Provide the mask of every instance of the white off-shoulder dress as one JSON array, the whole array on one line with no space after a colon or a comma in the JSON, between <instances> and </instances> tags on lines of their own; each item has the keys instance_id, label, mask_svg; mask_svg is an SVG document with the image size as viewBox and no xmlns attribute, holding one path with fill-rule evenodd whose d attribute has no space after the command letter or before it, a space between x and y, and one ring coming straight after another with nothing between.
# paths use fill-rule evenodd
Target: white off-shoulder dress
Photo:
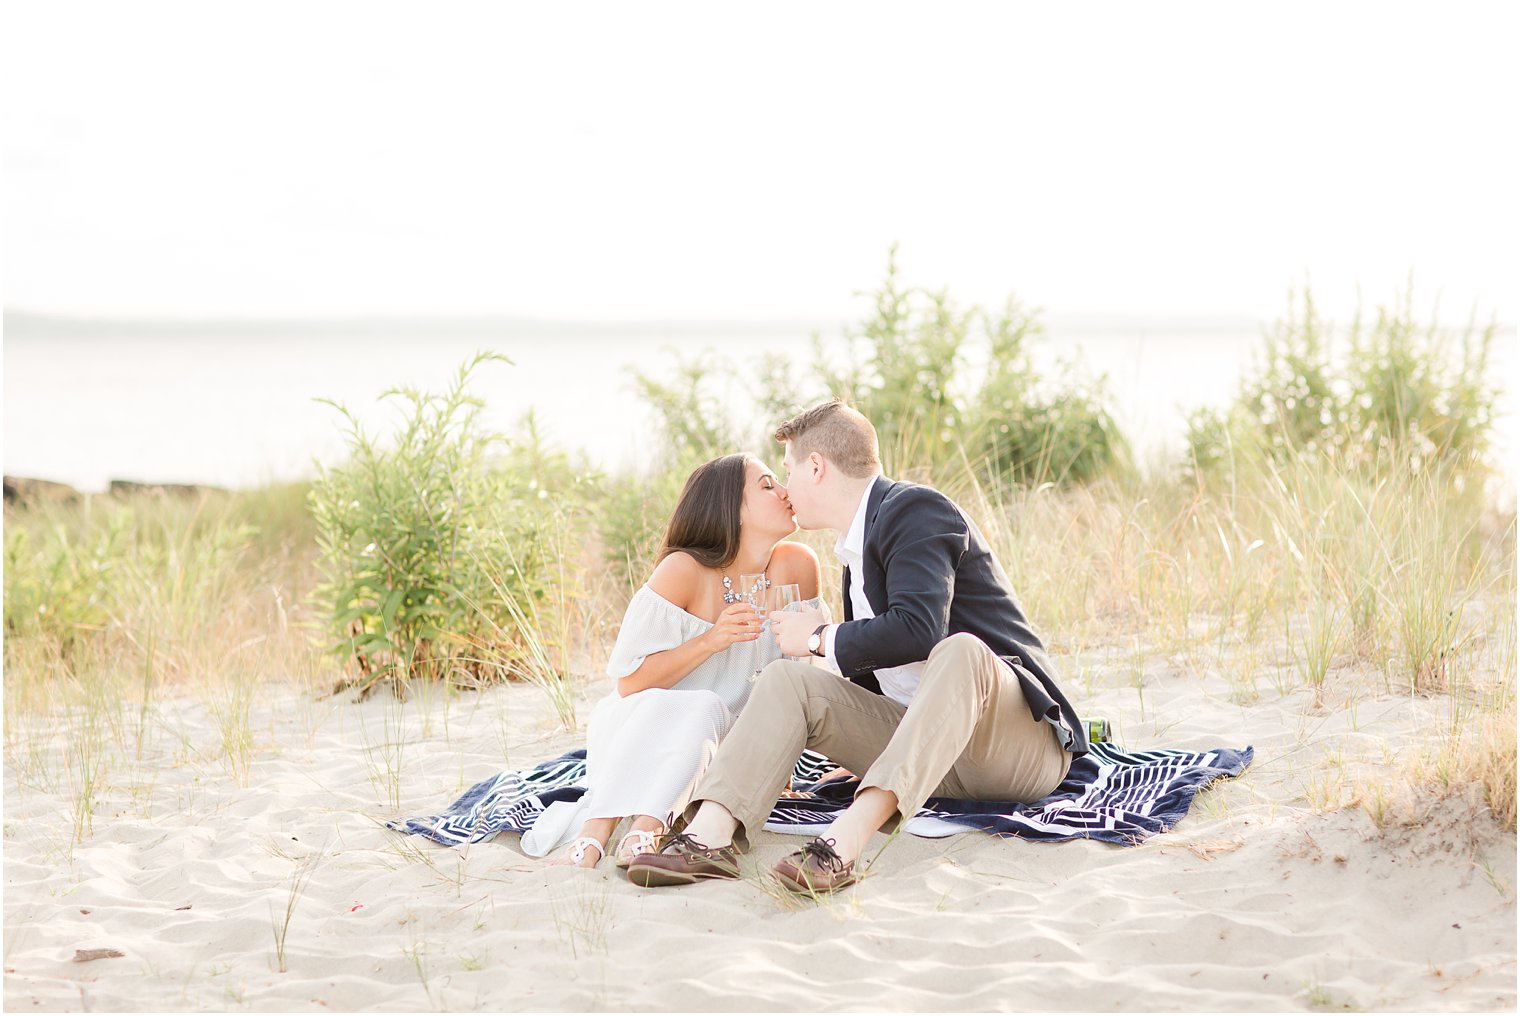
<instances>
[{"instance_id":1,"label":"white off-shoulder dress","mask_svg":"<svg viewBox=\"0 0 1520 1016\"><path fill-rule=\"evenodd\" d=\"M524 851L540 857L572 838L589 819L644 815L665 819L683 809L713 753L749 697L755 672L782 655L768 627L756 641L737 643L711 656L671 688L651 688L623 697L614 690L596 704L588 725L586 794L578 801L551 805L522 839ZM606 671L614 681L635 672L649 655L676 648L711 629L714 625L666 600L646 585L638 590L630 602ZM822 609L821 600L804 601L807 608Z\"/></svg>"}]
</instances>

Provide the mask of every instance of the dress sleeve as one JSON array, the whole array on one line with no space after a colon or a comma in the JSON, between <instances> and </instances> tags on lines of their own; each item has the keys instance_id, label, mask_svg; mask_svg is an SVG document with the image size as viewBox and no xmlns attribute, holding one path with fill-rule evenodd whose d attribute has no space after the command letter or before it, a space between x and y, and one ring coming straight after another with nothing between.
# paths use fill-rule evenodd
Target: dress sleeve
<instances>
[{"instance_id":1,"label":"dress sleeve","mask_svg":"<svg viewBox=\"0 0 1520 1016\"><path fill-rule=\"evenodd\" d=\"M691 617L644 586L640 588L630 601L607 665L608 676L616 680L634 673L649 655L678 647L701 633L703 625L699 619Z\"/></svg>"}]
</instances>

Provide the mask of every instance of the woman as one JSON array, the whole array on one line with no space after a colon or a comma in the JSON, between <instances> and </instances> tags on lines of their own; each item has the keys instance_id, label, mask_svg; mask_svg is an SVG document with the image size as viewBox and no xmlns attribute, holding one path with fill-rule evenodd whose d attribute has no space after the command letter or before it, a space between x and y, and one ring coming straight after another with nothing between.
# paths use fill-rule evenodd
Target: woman
<instances>
[{"instance_id":1,"label":"woman","mask_svg":"<svg viewBox=\"0 0 1520 1016\"><path fill-rule=\"evenodd\" d=\"M756 609L738 596L740 574L764 574L770 585L797 584L803 600L816 600L820 586L817 556L803 544L782 541L797 528L784 486L754 457L737 453L706 462L690 475L671 519L652 575L630 602L607 668L616 690L596 706L588 727L587 778L590 788L575 810L584 821L564 863L593 867L603 858L610 836L624 815L635 819L615 852L622 867L639 853L650 852L670 813L680 810L710 756L749 696L754 674L781 655Z\"/></svg>"}]
</instances>

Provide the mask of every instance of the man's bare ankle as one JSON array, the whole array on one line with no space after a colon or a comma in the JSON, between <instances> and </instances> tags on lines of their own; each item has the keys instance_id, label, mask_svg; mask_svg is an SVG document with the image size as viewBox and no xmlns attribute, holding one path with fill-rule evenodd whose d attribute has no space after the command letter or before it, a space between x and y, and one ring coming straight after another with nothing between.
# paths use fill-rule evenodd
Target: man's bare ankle
<instances>
[{"instance_id":1,"label":"man's bare ankle","mask_svg":"<svg viewBox=\"0 0 1520 1016\"><path fill-rule=\"evenodd\" d=\"M835 850L847 862L856 862L864 852L872 837L895 811L898 799L895 794L877 787L869 787L859 793L850 807L838 817L823 834L822 838L835 840Z\"/></svg>"},{"instance_id":2,"label":"man's bare ankle","mask_svg":"<svg viewBox=\"0 0 1520 1016\"><path fill-rule=\"evenodd\" d=\"M733 835L737 828L737 822L726 808L713 802L704 802L692 819L682 831L698 843L711 849L717 849L730 846L733 840Z\"/></svg>"}]
</instances>

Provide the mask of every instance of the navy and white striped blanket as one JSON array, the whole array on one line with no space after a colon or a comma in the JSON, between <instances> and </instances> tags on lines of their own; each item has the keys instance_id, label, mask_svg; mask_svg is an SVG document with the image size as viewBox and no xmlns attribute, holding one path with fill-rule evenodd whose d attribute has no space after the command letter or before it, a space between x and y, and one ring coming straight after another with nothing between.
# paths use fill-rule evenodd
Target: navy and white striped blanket
<instances>
[{"instance_id":1,"label":"navy and white striped blanket","mask_svg":"<svg viewBox=\"0 0 1520 1016\"><path fill-rule=\"evenodd\" d=\"M1103 742L1073 763L1066 779L1052 795L1032 805L933 798L904 826L907 832L934 838L974 830L1038 840L1087 838L1129 845L1171 828L1185 816L1195 795L1215 779L1238 776L1253 760L1253 747L1195 752L1176 750L1129 752ZM442 814L387 822L387 827L450 845L485 840L505 830L524 834L551 803L577 800L585 793L585 752L583 748L523 770L504 772L472 786ZM770 831L813 835L820 832L851 802L858 779L854 774L821 779L837 766L816 752L805 752L793 770L792 795L778 800L764 828Z\"/></svg>"}]
</instances>

